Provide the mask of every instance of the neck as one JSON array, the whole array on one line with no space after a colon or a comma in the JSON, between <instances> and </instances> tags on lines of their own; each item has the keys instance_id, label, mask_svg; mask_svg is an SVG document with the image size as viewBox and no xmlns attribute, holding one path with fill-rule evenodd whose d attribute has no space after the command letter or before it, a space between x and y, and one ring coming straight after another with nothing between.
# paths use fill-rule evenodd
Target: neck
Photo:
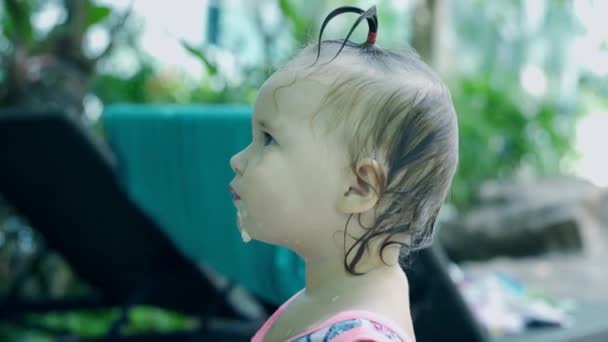
<instances>
[{"instance_id":1,"label":"neck","mask_svg":"<svg viewBox=\"0 0 608 342\"><path fill-rule=\"evenodd\" d=\"M306 293L313 296L318 294L342 289L346 286L350 286L362 281L382 275L397 274L404 275L398 263L398 255L385 255L386 264L382 261L380 257L373 257L367 254L359 261L355 267L354 271L365 274L360 276L352 274L346 270L344 263L344 257L341 255L335 255L322 258L305 258L306 266Z\"/></svg>"}]
</instances>

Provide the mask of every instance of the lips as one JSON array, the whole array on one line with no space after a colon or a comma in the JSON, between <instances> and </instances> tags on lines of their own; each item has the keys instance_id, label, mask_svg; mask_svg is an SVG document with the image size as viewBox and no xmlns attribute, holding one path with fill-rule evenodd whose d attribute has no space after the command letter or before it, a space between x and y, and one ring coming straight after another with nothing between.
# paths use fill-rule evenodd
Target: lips
<instances>
[{"instance_id":1,"label":"lips","mask_svg":"<svg viewBox=\"0 0 608 342\"><path fill-rule=\"evenodd\" d=\"M237 201L240 200L240 197L236 192L232 186L230 186L230 193L231 191L233 198L232 196L233 201Z\"/></svg>"}]
</instances>

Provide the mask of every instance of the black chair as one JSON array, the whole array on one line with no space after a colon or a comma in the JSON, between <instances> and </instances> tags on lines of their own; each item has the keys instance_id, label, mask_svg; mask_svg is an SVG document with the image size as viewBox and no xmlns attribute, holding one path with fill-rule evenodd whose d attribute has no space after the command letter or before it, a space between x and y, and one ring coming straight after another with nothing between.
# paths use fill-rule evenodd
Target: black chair
<instances>
[{"instance_id":1,"label":"black chair","mask_svg":"<svg viewBox=\"0 0 608 342\"><path fill-rule=\"evenodd\" d=\"M41 234L50 248L60 252L79 276L101 292L100 298L80 300L71 305L67 301L52 303L23 303L10 296L0 301L0 319L10 319L26 312L75 308L80 306L122 306L125 310L134 305L152 305L200 317L206 322L214 318L239 321L244 317L228 303L224 293L210 282L195 264L183 256L158 225L131 201L116 177L109 151L75 120L59 113L32 114L12 111L0 113L0 195ZM204 327L196 336L223 336L221 340L247 340L251 332L242 335L208 330ZM111 335L118 339L118 332L121 321L117 323ZM174 336L165 340L175 341Z\"/></svg>"},{"instance_id":2,"label":"black chair","mask_svg":"<svg viewBox=\"0 0 608 342\"><path fill-rule=\"evenodd\" d=\"M435 245L414 253L411 257L411 265L405 268L410 284L410 303L417 342L451 341L484 342L490 338L474 317L461 295L448 274L448 261L439 245Z\"/></svg>"}]
</instances>

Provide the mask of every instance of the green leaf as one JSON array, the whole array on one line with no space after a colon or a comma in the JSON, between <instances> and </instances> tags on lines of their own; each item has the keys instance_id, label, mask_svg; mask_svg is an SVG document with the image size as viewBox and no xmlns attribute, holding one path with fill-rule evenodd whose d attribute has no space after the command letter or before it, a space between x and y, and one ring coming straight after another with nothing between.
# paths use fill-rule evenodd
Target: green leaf
<instances>
[{"instance_id":1,"label":"green leaf","mask_svg":"<svg viewBox=\"0 0 608 342\"><path fill-rule=\"evenodd\" d=\"M99 5L89 3L88 14L87 27L92 26L106 19L112 12L111 7L107 6Z\"/></svg>"},{"instance_id":2,"label":"green leaf","mask_svg":"<svg viewBox=\"0 0 608 342\"><path fill-rule=\"evenodd\" d=\"M296 10L292 4L289 0L279 0L279 5L280 9L284 16L292 22L294 30L294 35L296 40L300 41L304 39L306 34L306 29L307 25L305 20L300 16L298 14Z\"/></svg>"},{"instance_id":3,"label":"green leaf","mask_svg":"<svg viewBox=\"0 0 608 342\"><path fill-rule=\"evenodd\" d=\"M217 71L217 66L211 63L207 57L201 50L193 46L187 42L183 40L180 40L181 45L192 55L201 61L205 66L210 75L216 75L218 70Z\"/></svg>"},{"instance_id":4,"label":"green leaf","mask_svg":"<svg viewBox=\"0 0 608 342\"><path fill-rule=\"evenodd\" d=\"M5 15L6 17L3 24L3 28L8 36L17 38L28 47L32 45L33 41L33 28L31 23L32 9L28 1L6 0L4 2L6 14Z\"/></svg>"}]
</instances>

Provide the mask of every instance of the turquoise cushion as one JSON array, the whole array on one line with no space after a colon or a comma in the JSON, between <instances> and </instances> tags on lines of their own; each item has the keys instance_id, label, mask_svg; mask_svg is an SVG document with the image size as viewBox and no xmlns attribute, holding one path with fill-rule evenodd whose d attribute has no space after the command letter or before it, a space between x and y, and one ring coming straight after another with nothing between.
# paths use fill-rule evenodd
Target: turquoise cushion
<instances>
[{"instance_id":1,"label":"turquoise cushion","mask_svg":"<svg viewBox=\"0 0 608 342\"><path fill-rule=\"evenodd\" d=\"M103 123L106 136L117 158L120 177L132 199L157 221L185 255L212 268L272 303L279 304L305 286L303 260L289 250L254 241L248 244L243 243L236 227L236 213L229 190L229 183L234 175L229 164L230 157L249 144L251 137L251 107L244 105L204 105L196 106L174 105L135 105L124 104L108 106L103 115Z\"/></svg>"}]
</instances>

